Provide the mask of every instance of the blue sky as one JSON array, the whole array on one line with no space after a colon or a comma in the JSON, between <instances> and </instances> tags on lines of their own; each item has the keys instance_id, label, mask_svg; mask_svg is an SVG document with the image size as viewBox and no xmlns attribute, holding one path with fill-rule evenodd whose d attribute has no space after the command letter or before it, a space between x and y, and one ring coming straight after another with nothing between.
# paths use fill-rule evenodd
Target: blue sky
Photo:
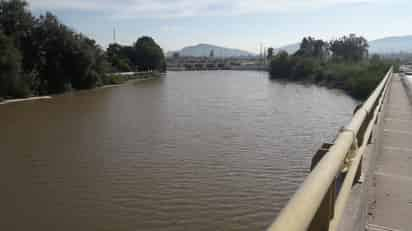
<instances>
[{"instance_id":1,"label":"blue sky","mask_svg":"<svg viewBox=\"0 0 412 231\"><path fill-rule=\"evenodd\" d=\"M104 47L113 41L113 28L116 28L117 41L122 44L130 44L142 35L152 36L166 51L179 49L185 46L201 43L207 43L258 52L260 43L269 46L277 47L300 41L303 36L312 36L328 40L350 33L355 33L371 40L388 36L392 36L412 34L412 1L408 0L28 0L30 7L36 15L50 11L59 17L61 21L77 31L85 34L95 39Z\"/></svg>"}]
</instances>

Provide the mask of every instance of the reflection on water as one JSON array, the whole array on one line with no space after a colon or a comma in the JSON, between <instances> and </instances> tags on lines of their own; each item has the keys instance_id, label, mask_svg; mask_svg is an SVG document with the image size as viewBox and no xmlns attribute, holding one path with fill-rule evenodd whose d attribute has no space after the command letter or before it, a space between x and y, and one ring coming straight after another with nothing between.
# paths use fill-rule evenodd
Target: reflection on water
<instances>
[{"instance_id":1,"label":"reflection on water","mask_svg":"<svg viewBox=\"0 0 412 231\"><path fill-rule=\"evenodd\" d=\"M308 172L310 158L322 142L330 141L341 127L350 119L355 101L339 92L313 86L306 86L268 81L266 73L254 72L217 71L213 72L170 72L166 78L122 86L59 96L51 100L0 105L0 148L2 156L0 180L1 230L117 230L208 230L262 230L268 226Z\"/></svg>"}]
</instances>

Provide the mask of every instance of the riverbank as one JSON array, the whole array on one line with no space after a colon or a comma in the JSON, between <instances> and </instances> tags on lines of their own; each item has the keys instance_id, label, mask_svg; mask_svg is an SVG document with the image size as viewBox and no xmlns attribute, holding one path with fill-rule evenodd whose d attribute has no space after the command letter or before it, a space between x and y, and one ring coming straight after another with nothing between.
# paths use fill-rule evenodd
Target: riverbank
<instances>
[{"instance_id":1,"label":"riverbank","mask_svg":"<svg viewBox=\"0 0 412 231\"><path fill-rule=\"evenodd\" d=\"M37 100L52 99L52 97L50 96L38 96L36 97L20 98L16 99L12 99L0 101L0 105L4 105L5 104L21 102Z\"/></svg>"},{"instance_id":2,"label":"riverbank","mask_svg":"<svg viewBox=\"0 0 412 231\"><path fill-rule=\"evenodd\" d=\"M115 73L111 73L107 74L105 79L104 80L103 84L106 85L121 84L130 80L135 80L152 78L159 77L162 75L160 72L147 71L149 72L127 72Z\"/></svg>"},{"instance_id":3,"label":"riverbank","mask_svg":"<svg viewBox=\"0 0 412 231\"><path fill-rule=\"evenodd\" d=\"M275 57L271 62L269 70L271 79L283 79L289 81L312 83L320 86L324 86L331 88L344 90L347 94L357 99L366 99L380 82L388 71L390 64L380 60L367 60L359 62L325 61L313 58L305 58L285 55Z\"/></svg>"},{"instance_id":4,"label":"riverbank","mask_svg":"<svg viewBox=\"0 0 412 231\"><path fill-rule=\"evenodd\" d=\"M115 77L118 81L119 82L114 82L110 84L106 84L91 89L81 90L72 90L72 92L85 91L90 91L108 88L117 87L121 86L126 84L135 83L151 80L158 78L159 78L163 75L159 73L147 72L141 72L135 73L132 72L128 73L117 73L112 75L108 75L108 76ZM43 100L52 99L53 97L52 95L49 95L45 96L36 96L24 98L2 99L0 97L0 105L23 102L39 100ZM58 95L62 95L67 93L69 92L63 92L65 93L57 94Z\"/></svg>"},{"instance_id":5,"label":"riverbank","mask_svg":"<svg viewBox=\"0 0 412 231\"><path fill-rule=\"evenodd\" d=\"M161 77L159 76L150 76L152 77L140 78L135 78L129 79L117 84L109 84L101 86L102 87L94 88L94 90L109 88L116 87L118 87L127 84L133 83L137 83L147 81L156 79Z\"/></svg>"}]
</instances>

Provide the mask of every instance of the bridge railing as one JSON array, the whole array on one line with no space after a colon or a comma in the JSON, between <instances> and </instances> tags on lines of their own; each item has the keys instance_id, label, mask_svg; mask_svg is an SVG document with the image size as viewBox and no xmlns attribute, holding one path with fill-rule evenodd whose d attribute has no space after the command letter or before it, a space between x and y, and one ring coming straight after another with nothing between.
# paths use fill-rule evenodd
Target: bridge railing
<instances>
[{"instance_id":1,"label":"bridge railing","mask_svg":"<svg viewBox=\"0 0 412 231\"><path fill-rule=\"evenodd\" d=\"M274 223L268 229L268 231L306 231L304 230L316 231L327 230L332 231L336 230L342 217L345 206L350 194L353 184L360 175L362 157L366 149L372 134L373 127L378 120L379 115L392 78L393 68L391 67L384 78L362 106L358 108L349 124L340 131L333 145L326 145L326 149L320 152L319 162L314 165L311 172L287 204L281 211Z\"/></svg>"}]
</instances>

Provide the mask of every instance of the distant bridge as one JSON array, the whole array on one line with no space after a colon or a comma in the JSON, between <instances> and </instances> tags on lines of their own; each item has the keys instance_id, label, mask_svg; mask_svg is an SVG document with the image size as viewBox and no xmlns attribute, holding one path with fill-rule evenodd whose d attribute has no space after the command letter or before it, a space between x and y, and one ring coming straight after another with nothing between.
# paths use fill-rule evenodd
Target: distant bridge
<instances>
[{"instance_id":1,"label":"distant bridge","mask_svg":"<svg viewBox=\"0 0 412 231\"><path fill-rule=\"evenodd\" d=\"M199 57L182 57L178 58L167 58L167 69L171 71L182 71L205 70L267 70L268 68L265 60L255 58L253 59L227 58L225 59L221 58Z\"/></svg>"},{"instance_id":2,"label":"distant bridge","mask_svg":"<svg viewBox=\"0 0 412 231\"><path fill-rule=\"evenodd\" d=\"M399 74L394 74L391 68L383 80L363 105L357 109L350 123L340 131L333 144L324 144L314 157L311 172L268 230L273 231L336 231L365 231L412 231L412 116L411 91L409 83Z\"/></svg>"}]
</instances>

